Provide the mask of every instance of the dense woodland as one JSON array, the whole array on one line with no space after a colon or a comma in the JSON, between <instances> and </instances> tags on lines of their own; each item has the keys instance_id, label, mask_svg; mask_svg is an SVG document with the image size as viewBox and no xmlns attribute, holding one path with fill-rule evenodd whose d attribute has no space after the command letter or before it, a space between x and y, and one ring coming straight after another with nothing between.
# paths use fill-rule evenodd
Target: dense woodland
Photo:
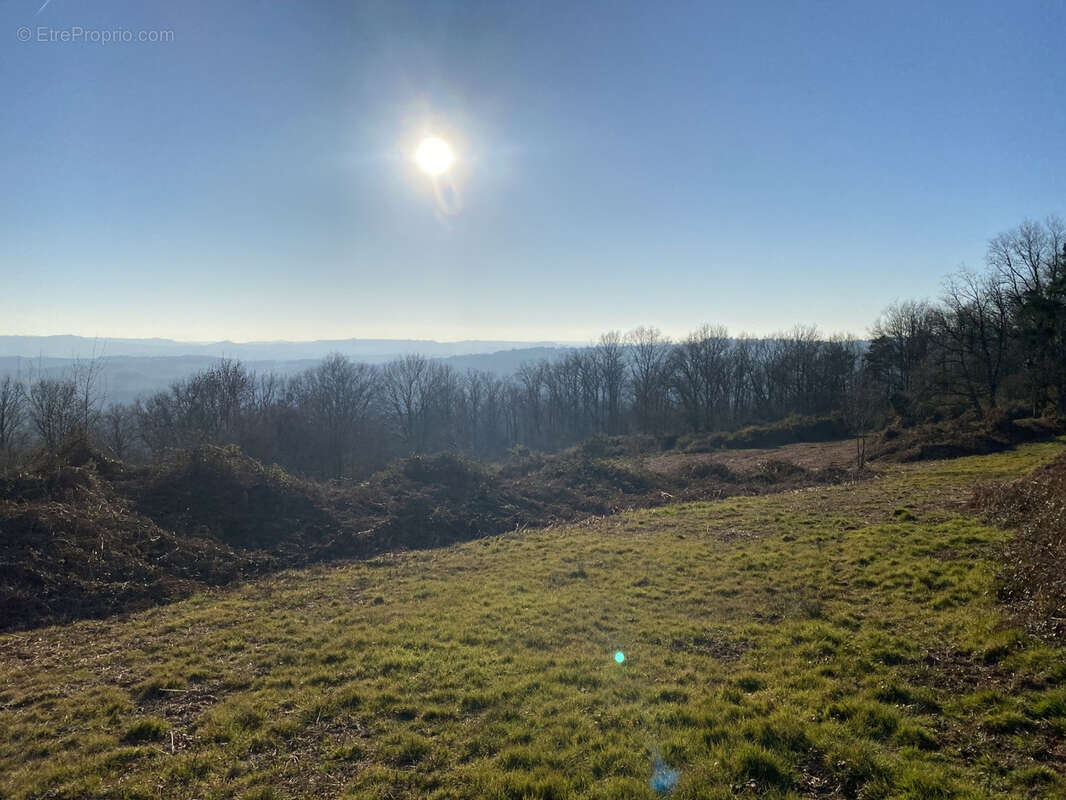
<instances>
[{"instance_id":1,"label":"dense woodland","mask_svg":"<svg viewBox=\"0 0 1066 800\"><path fill-rule=\"evenodd\" d=\"M370 366L334 354L299 376L256 375L236 361L227 361L130 405L108 404L100 391L97 364L83 361L64 379L0 379L0 455L9 463L34 448L55 449L75 432L87 432L114 457L131 460L157 459L176 449L204 443L235 443L253 457L319 478L364 477L399 455L449 450L481 458L496 458L517 446L551 451L596 435L646 434L665 438L739 427L789 416L840 414L856 432L893 419L905 424L969 415L981 419L998 412L1034 416L1066 412L1066 227L1056 218L1042 223L1026 222L990 241L985 270L951 275L938 301L904 301L890 306L871 328L868 342L844 336L823 337L815 327L799 327L771 337L731 336L724 327L707 325L674 342L652 327L604 334L595 345L525 366L508 379L477 371L460 373L442 362L413 354L383 366Z\"/></svg>"}]
</instances>

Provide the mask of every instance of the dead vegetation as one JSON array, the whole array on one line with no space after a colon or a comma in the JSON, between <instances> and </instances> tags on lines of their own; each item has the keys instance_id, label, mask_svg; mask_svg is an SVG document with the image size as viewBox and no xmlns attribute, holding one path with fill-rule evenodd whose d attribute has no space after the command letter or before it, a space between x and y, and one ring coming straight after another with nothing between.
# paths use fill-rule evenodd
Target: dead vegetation
<instances>
[{"instance_id":1,"label":"dead vegetation","mask_svg":"<svg viewBox=\"0 0 1066 800\"><path fill-rule=\"evenodd\" d=\"M978 486L974 491L973 503L997 523L1016 530L1016 534L1006 546L999 581L999 595L1017 610L1031 629L1038 633L1062 637L1066 632L1066 523L1066 457L1060 456L1028 476L1005 483Z\"/></svg>"},{"instance_id":2,"label":"dead vegetation","mask_svg":"<svg viewBox=\"0 0 1066 800\"><path fill-rule=\"evenodd\" d=\"M83 443L76 443L58 455L40 459L27 471L0 480L0 530L4 534L0 548L0 618L4 629L22 628L41 622L81 616L97 616L120 610L140 608L186 595L197 586L225 584L254 568L261 557L249 552L238 552L216 538L178 535L136 511L129 499L118 492L115 484L126 468L88 450Z\"/></svg>"},{"instance_id":3,"label":"dead vegetation","mask_svg":"<svg viewBox=\"0 0 1066 800\"><path fill-rule=\"evenodd\" d=\"M673 452L658 454L647 459L646 464L653 471L669 474L681 470L693 469L696 464L717 464L736 472L748 472L759 469L760 465L770 460L786 461L811 471L834 469L848 471L854 468L856 461L856 447L853 439L839 441L798 443L772 448L726 449L708 453L683 453Z\"/></svg>"},{"instance_id":4,"label":"dead vegetation","mask_svg":"<svg viewBox=\"0 0 1066 800\"><path fill-rule=\"evenodd\" d=\"M398 461L363 483L316 483L246 457L235 447L204 446L178 453L157 466L134 467L109 459L80 441L0 482L0 562L4 577L0 587L0 630L14 630L83 617L97 617L182 597L203 586L219 585L279 569L344 558L365 558L392 551L433 547L525 528L541 527L666 503L765 493L847 480L850 474L840 467L810 468L781 459L767 458L732 466L700 460L676 464L667 472L650 469L643 456L615 457L612 444L594 441L552 457L519 452L495 469L452 455L418 456Z\"/></svg>"},{"instance_id":5,"label":"dead vegetation","mask_svg":"<svg viewBox=\"0 0 1066 800\"><path fill-rule=\"evenodd\" d=\"M688 453L704 453L724 449L771 448L803 442L823 442L839 440L847 437L850 432L846 421L840 413L823 416L806 416L793 414L775 422L748 426L732 431L718 431L706 434L697 434L680 437L676 444L678 449Z\"/></svg>"},{"instance_id":6,"label":"dead vegetation","mask_svg":"<svg viewBox=\"0 0 1066 800\"><path fill-rule=\"evenodd\" d=\"M906 428L890 426L876 436L869 448L869 459L890 462L910 462L987 454L1001 452L1022 443L1045 440L1066 432L1066 420L1056 417L1036 417L1012 419L1001 413L982 420L965 417Z\"/></svg>"}]
</instances>

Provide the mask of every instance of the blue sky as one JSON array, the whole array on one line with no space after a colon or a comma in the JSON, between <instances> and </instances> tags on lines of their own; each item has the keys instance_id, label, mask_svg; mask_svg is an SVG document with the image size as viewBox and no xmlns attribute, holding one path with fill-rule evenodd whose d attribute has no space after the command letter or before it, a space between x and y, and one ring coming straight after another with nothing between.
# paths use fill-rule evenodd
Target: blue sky
<instances>
[{"instance_id":1,"label":"blue sky","mask_svg":"<svg viewBox=\"0 0 1066 800\"><path fill-rule=\"evenodd\" d=\"M760 334L805 322L862 335L882 307L896 298L936 296L942 277L962 264L980 267L988 238L1026 218L1066 213L1065 3L576 3L436 3L96 2L3 0L0 20L0 333L250 340L360 337L584 340L604 330L652 323L677 336L706 321ZM460 156L452 181L459 211L443 214L428 181L405 158L425 131L450 137ZM173 31L169 42L38 41L79 26L83 31Z\"/></svg>"}]
</instances>

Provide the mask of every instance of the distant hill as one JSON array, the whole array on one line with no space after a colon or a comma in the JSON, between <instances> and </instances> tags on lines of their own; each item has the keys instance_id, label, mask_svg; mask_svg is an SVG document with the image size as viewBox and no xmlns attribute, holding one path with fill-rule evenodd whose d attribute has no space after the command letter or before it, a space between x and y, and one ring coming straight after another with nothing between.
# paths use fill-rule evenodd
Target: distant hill
<instances>
[{"instance_id":1,"label":"distant hill","mask_svg":"<svg viewBox=\"0 0 1066 800\"><path fill-rule=\"evenodd\" d=\"M408 353L419 353L427 356L442 357L495 353L501 351L572 346L577 343L466 340L455 342L440 342L432 340L350 339L304 341L219 342L186 342L167 339L92 338L68 335L50 336L10 336L0 336L0 356L31 358L89 358L94 356L163 357L188 356L227 357L250 361L287 361L305 359L319 359L332 352L338 352L357 360L375 363L386 361Z\"/></svg>"},{"instance_id":2,"label":"distant hill","mask_svg":"<svg viewBox=\"0 0 1066 800\"><path fill-rule=\"evenodd\" d=\"M314 365L329 352L342 352L358 362L383 363L406 353L416 352L442 360L461 372L471 369L486 371L502 376L513 374L523 364L551 357L566 348L561 346L529 345L494 351L474 351L451 355L441 351L456 347L482 347L501 343L483 342L451 343L387 340L344 340L340 342L284 342L238 345L239 353L223 348L219 342L214 345L189 344L168 340L109 340L95 347L100 366L99 384L106 402L128 403L140 397L168 389L172 383L208 368L224 356L239 359L250 369L261 374L271 372L284 376L294 375ZM8 337L0 337L0 374L22 377L62 377L69 375L76 356L84 359L93 357L93 340L76 337ZM187 346L208 348L218 346L220 352L192 354L115 354L114 349L150 348L159 343L159 350ZM30 348L38 342L49 342L37 356ZM348 344L348 351L340 346L330 348L330 344Z\"/></svg>"},{"instance_id":3,"label":"distant hill","mask_svg":"<svg viewBox=\"0 0 1066 800\"><path fill-rule=\"evenodd\" d=\"M528 347L488 353L453 356L442 360L460 372L472 369L493 373L501 376L512 375L522 366L527 363L553 359L570 348L564 347Z\"/></svg>"}]
</instances>

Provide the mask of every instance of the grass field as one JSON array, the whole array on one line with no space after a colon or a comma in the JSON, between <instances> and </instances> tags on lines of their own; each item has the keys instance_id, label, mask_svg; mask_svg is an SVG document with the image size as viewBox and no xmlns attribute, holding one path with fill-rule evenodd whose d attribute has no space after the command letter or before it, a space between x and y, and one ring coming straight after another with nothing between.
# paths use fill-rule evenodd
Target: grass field
<instances>
[{"instance_id":1,"label":"grass field","mask_svg":"<svg viewBox=\"0 0 1066 800\"><path fill-rule=\"evenodd\" d=\"M975 481L1017 476L1066 449L1054 441L990 456L885 468L880 478L864 483L628 513L569 528L510 535L354 565L289 572L238 589L213 592L121 620L82 623L0 637L0 797L289 798L653 798L652 778L678 798L771 797L1052 797L1066 794L1066 653L1014 629L992 592L996 553L1007 533L980 524L964 504Z\"/></svg>"}]
</instances>

